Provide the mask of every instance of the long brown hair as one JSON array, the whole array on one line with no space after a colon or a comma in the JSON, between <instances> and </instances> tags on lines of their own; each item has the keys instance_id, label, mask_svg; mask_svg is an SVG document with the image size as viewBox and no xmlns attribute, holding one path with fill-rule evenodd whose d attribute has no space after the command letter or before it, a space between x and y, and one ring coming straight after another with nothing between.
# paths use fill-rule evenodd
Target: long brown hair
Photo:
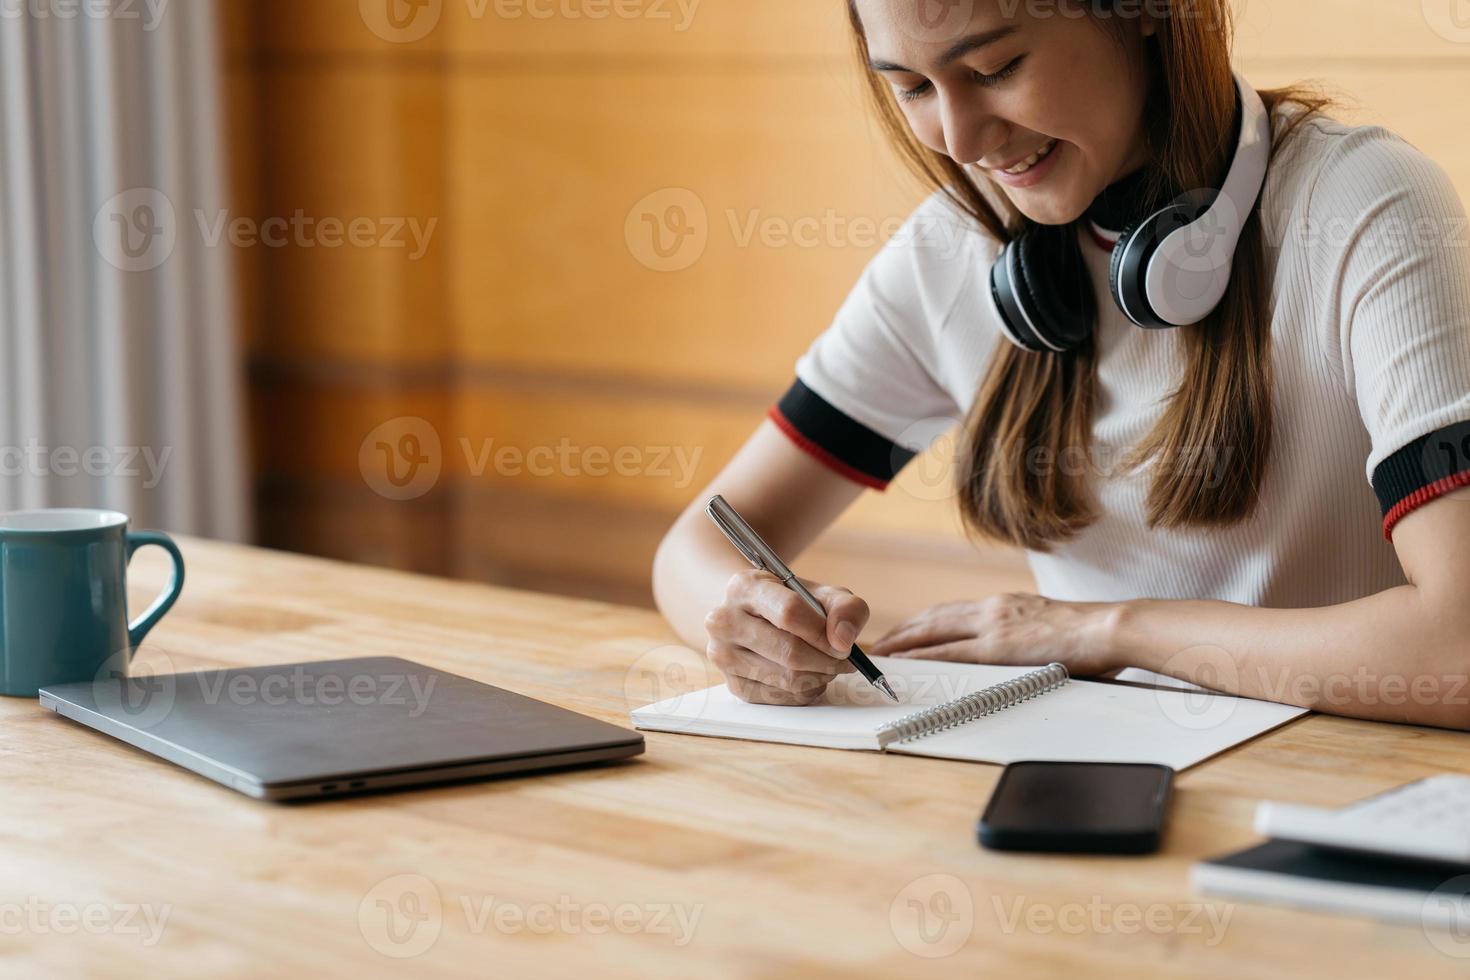
<instances>
[{"instance_id":1,"label":"long brown hair","mask_svg":"<svg viewBox=\"0 0 1470 980\"><path fill-rule=\"evenodd\" d=\"M1179 329L1186 361L1181 381L1156 424L1122 461L1128 469L1155 462L1146 505L1150 527L1222 527L1252 515L1270 454L1273 428L1269 300L1259 202L1244 226L1224 300L1199 324ZM965 424L957 478L961 515L968 532L1043 552L1074 535L1098 518L1083 467L1065 467L1053 462L1090 453L1096 360L1091 342L1065 354L1027 352L1002 341L990 363ZM1146 44L1150 85L1145 116L1149 161L1144 167L1150 200L1165 200L1172 189L1210 187L1230 162L1235 97L1230 58L1234 27L1227 0L1192 0L1189 15L1160 18L1152 44ZM941 191L1000 243L1041 227L1018 213L1005 221L960 165L925 146L912 134L885 81L869 69L866 37L853 0L847 2L855 47L883 128L910 169L931 189ZM1296 126L1334 103L1332 97L1316 89L1298 85L1259 92L1274 123L1278 107L1292 102L1304 109L1275 135L1273 158ZM1056 240L1057 276L1087 276L1076 235L1042 230ZM1098 17L1098 25L1122 34L1127 17ZM1219 466L1219 453L1228 453L1228 465Z\"/></svg>"}]
</instances>

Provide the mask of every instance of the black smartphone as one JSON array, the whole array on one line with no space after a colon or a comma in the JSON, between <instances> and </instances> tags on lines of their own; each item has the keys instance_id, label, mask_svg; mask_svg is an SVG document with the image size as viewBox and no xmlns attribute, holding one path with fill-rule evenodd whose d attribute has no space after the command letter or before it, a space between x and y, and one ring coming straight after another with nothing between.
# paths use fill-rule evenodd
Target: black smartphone
<instances>
[{"instance_id":1,"label":"black smartphone","mask_svg":"<svg viewBox=\"0 0 1470 980\"><path fill-rule=\"evenodd\" d=\"M1033 761L1007 764L978 823L979 844L990 849L1082 853L1149 853L1158 849L1174 771L1160 764L1142 764Z\"/></svg>"}]
</instances>

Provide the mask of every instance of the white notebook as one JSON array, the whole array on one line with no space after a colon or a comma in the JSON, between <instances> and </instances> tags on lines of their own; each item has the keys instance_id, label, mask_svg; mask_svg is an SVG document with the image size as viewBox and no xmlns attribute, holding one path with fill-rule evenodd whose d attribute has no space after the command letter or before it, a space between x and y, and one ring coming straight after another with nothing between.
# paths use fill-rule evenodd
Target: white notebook
<instances>
[{"instance_id":1,"label":"white notebook","mask_svg":"<svg viewBox=\"0 0 1470 980\"><path fill-rule=\"evenodd\" d=\"M1206 692L1070 679L1060 665L1037 669L874 657L903 702L891 705L857 673L841 675L816 705L795 707L749 704L738 699L723 685L682 695L633 710L633 725L638 729L847 749L872 750L1001 764L1024 760L1158 763L1183 769L1306 713L1306 709Z\"/></svg>"}]
</instances>

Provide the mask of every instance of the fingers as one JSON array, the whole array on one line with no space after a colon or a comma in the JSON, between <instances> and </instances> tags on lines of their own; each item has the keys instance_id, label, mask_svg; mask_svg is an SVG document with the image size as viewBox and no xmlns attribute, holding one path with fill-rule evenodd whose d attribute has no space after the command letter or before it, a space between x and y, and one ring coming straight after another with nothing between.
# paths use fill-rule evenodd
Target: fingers
<instances>
[{"instance_id":1,"label":"fingers","mask_svg":"<svg viewBox=\"0 0 1470 980\"><path fill-rule=\"evenodd\" d=\"M728 680L735 679L743 680L800 698L802 704L807 704L822 696L834 675L804 670L791 670L750 650L729 644L714 644L710 650L710 660Z\"/></svg>"},{"instance_id":2,"label":"fingers","mask_svg":"<svg viewBox=\"0 0 1470 980\"><path fill-rule=\"evenodd\" d=\"M917 659L956 662L982 662L976 645L972 640L927 645L888 654L897 659Z\"/></svg>"},{"instance_id":3,"label":"fingers","mask_svg":"<svg viewBox=\"0 0 1470 980\"><path fill-rule=\"evenodd\" d=\"M819 673L831 677L854 670L848 659L836 659L834 652L814 647L797 636L782 630L760 617L743 609L726 605L719 607L706 617L706 629L712 641L752 651L780 667L793 671Z\"/></svg>"},{"instance_id":4,"label":"fingers","mask_svg":"<svg viewBox=\"0 0 1470 980\"><path fill-rule=\"evenodd\" d=\"M825 636L828 643L846 656L869 620L870 610L867 603L845 588L804 582L828 611Z\"/></svg>"},{"instance_id":5,"label":"fingers","mask_svg":"<svg viewBox=\"0 0 1470 980\"><path fill-rule=\"evenodd\" d=\"M705 625L710 641L707 650L710 660L725 675L729 689L744 700L758 703L804 705L817 701L835 677L855 670L847 658L857 634L869 618L868 605L845 589L802 581L829 613L824 617L771 573L752 569L737 573L729 580L725 601L706 616Z\"/></svg>"},{"instance_id":6,"label":"fingers","mask_svg":"<svg viewBox=\"0 0 1470 980\"><path fill-rule=\"evenodd\" d=\"M900 651L975 637L974 625L965 618L927 618L902 625L868 646L867 651L870 655L879 656L893 655Z\"/></svg>"},{"instance_id":7,"label":"fingers","mask_svg":"<svg viewBox=\"0 0 1470 980\"><path fill-rule=\"evenodd\" d=\"M733 599L745 610L763 619L779 630L797 637L813 648L834 659L845 659L849 652L851 644L842 648L836 646L828 634L829 617L825 618L807 605L800 597L768 572L752 571L738 573L732 580Z\"/></svg>"}]
</instances>

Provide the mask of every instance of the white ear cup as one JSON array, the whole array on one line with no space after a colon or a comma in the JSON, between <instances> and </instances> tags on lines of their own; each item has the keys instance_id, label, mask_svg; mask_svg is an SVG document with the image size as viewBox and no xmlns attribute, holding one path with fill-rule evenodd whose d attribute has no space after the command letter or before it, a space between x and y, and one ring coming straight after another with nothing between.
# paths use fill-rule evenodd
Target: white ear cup
<instances>
[{"instance_id":1,"label":"white ear cup","mask_svg":"<svg viewBox=\"0 0 1470 980\"><path fill-rule=\"evenodd\" d=\"M1218 306L1228 287L1235 252L1246 221L1260 197L1268 166L1272 139L1270 119L1257 92L1236 73L1235 77L1242 113L1239 144L1226 180L1208 208L1197 219L1164 235L1152 249L1142 256L1144 315L1168 325L1182 326L1200 322ZM1134 297L1127 297L1130 302L1118 301L1126 311Z\"/></svg>"}]
</instances>

